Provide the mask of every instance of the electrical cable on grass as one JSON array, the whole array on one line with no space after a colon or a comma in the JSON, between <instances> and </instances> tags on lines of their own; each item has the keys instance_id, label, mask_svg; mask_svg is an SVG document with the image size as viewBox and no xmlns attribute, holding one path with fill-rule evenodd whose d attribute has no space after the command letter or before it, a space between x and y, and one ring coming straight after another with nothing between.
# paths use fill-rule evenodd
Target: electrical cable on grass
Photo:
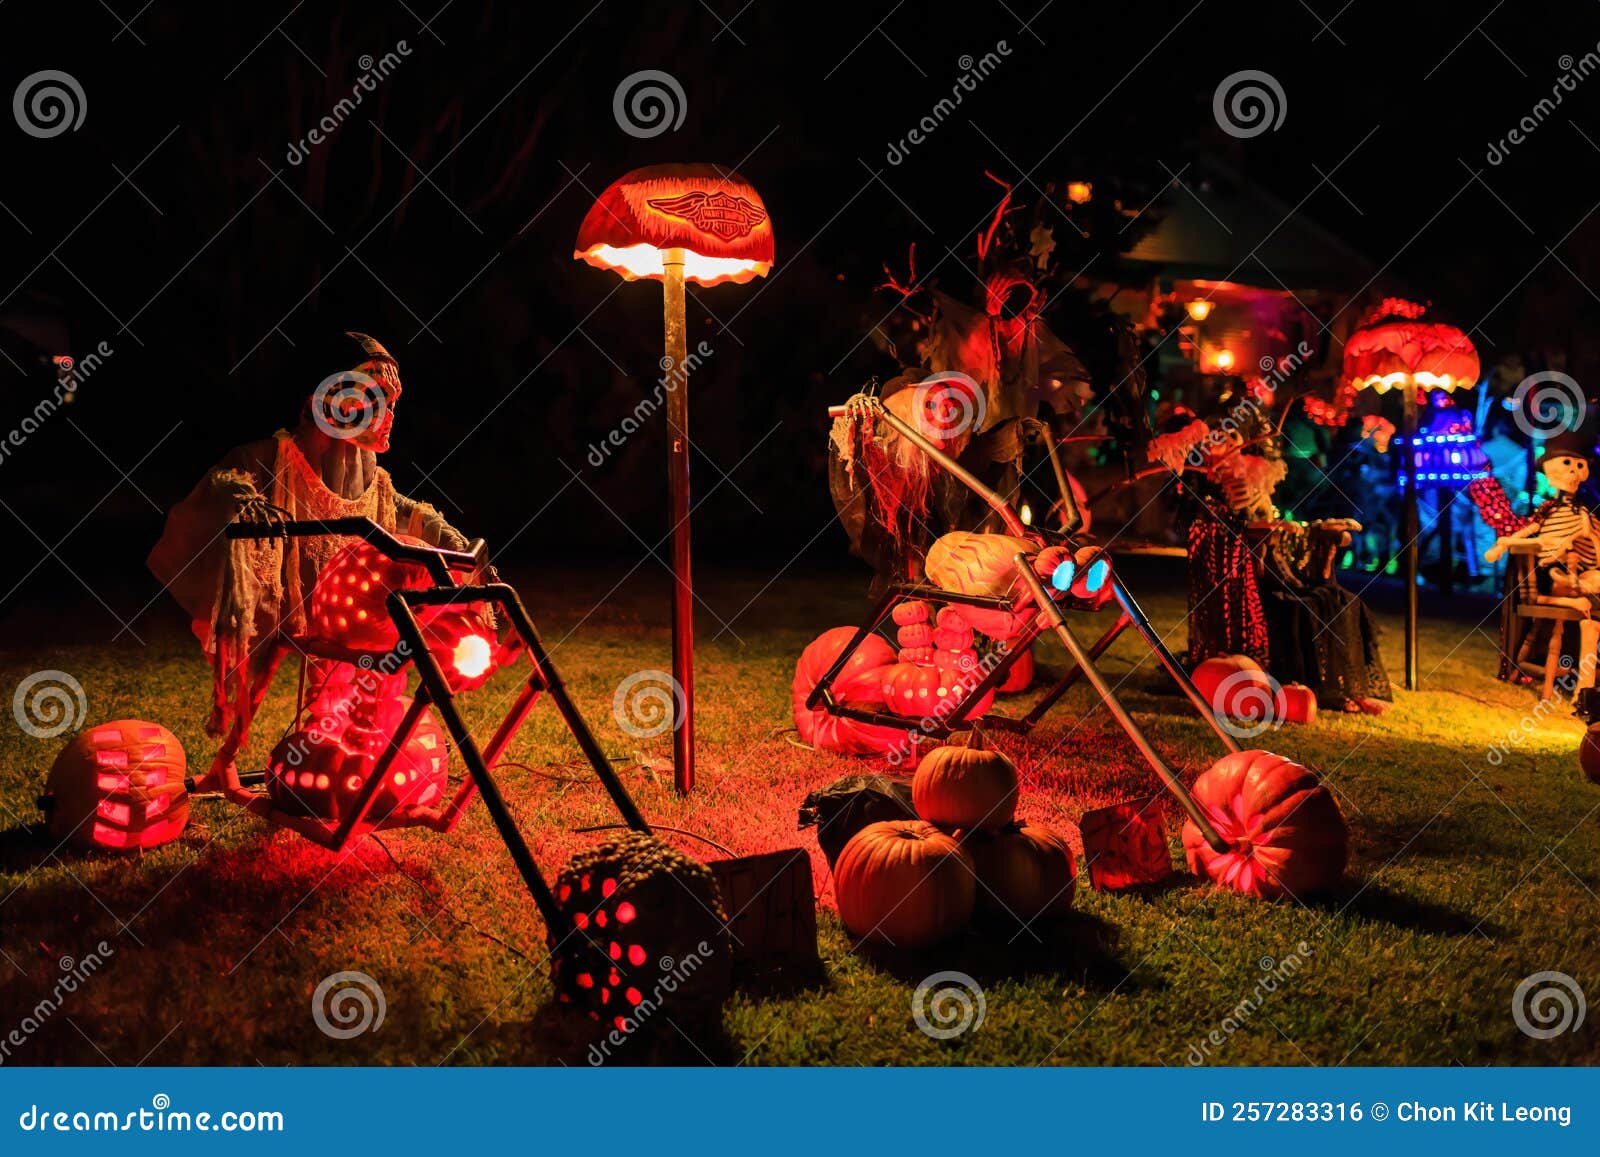
<instances>
[{"instance_id":1,"label":"electrical cable on grass","mask_svg":"<svg viewBox=\"0 0 1600 1157\"><path fill-rule=\"evenodd\" d=\"M482 928L472 921L461 916L433 895L422 883L411 876L385 842L374 833L370 837L384 852L400 875L410 883L442 912L458 923L465 926L484 939L491 941L519 957L529 964L538 967L538 963L524 951L490 931Z\"/></svg>"}]
</instances>

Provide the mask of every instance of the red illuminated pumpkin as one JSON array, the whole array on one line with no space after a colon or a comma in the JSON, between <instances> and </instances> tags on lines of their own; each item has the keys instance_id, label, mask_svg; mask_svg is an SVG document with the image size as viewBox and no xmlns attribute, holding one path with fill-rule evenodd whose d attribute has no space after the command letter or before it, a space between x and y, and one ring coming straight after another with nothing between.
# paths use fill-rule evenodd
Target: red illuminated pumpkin
<instances>
[{"instance_id":1,"label":"red illuminated pumpkin","mask_svg":"<svg viewBox=\"0 0 1600 1157\"><path fill-rule=\"evenodd\" d=\"M1028 690L1034 681L1035 667L1032 646L1023 650L997 689L999 694L1016 694Z\"/></svg>"},{"instance_id":2,"label":"red illuminated pumpkin","mask_svg":"<svg viewBox=\"0 0 1600 1157\"><path fill-rule=\"evenodd\" d=\"M866 755L886 752L906 741L905 730L878 726L830 715L823 707L806 708L807 697L855 635L855 627L840 627L825 632L805 648L798 660L792 685L792 710L802 741L816 748L837 753ZM831 686L836 703L874 711L885 706L881 674L895 664L894 650L881 636L874 634L864 639Z\"/></svg>"},{"instance_id":3,"label":"red illuminated pumpkin","mask_svg":"<svg viewBox=\"0 0 1600 1157\"><path fill-rule=\"evenodd\" d=\"M337 822L348 814L411 701L400 696L384 702L370 715L335 713L313 719L313 726L292 732L276 745L267 761L267 789L274 806L285 813ZM429 712L419 719L413 733L386 771L384 781L366 815L367 823L381 821L407 808L438 806L448 786L448 745L443 731ZM322 723L333 724L324 731Z\"/></svg>"},{"instance_id":4,"label":"red illuminated pumpkin","mask_svg":"<svg viewBox=\"0 0 1600 1157\"><path fill-rule=\"evenodd\" d=\"M189 806L185 788L186 756L176 737L161 725L139 720L119 720L84 729L59 753L48 774L46 789L49 831L57 841L67 841L80 849L126 851L154 848L177 837L186 825Z\"/></svg>"},{"instance_id":5,"label":"red illuminated pumpkin","mask_svg":"<svg viewBox=\"0 0 1600 1157\"><path fill-rule=\"evenodd\" d=\"M834 871L834 883L841 921L852 934L862 939L908 949L926 948L967 927L975 907L976 885L974 864L955 838L922 821L891 821L871 824L853 836L840 855Z\"/></svg>"},{"instance_id":6,"label":"red illuminated pumpkin","mask_svg":"<svg viewBox=\"0 0 1600 1157\"><path fill-rule=\"evenodd\" d=\"M917 665L926 667L934 665L938 654L932 646L921 646L919 647L902 647L897 654L897 661L901 664Z\"/></svg>"},{"instance_id":7,"label":"red illuminated pumpkin","mask_svg":"<svg viewBox=\"0 0 1600 1157\"><path fill-rule=\"evenodd\" d=\"M625 1030L629 1020L653 1016L658 1004L666 1015L661 1020L714 1015L730 992L733 954L721 892L711 869L649 834L628 831L573 856L557 878L554 889L561 923L547 932L552 950L552 973L560 1002L586 1012L590 1018Z\"/></svg>"},{"instance_id":8,"label":"red illuminated pumpkin","mask_svg":"<svg viewBox=\"0 0 1600 1157\"><path fill-rule=\"evenodd\" d=\"M1273 682L1259 663L1246 655L1215 656L1202 662L1194 670L1191 677L1200 693L1218 714L1228 717L1247 719L1261 719L1273 713L1276 703Z\"/></svg>"},{"instance_id":9,"label":"red illuminated pumpkin","mask_svg":"<svg viewBox=\"0 0 1600 1157\"><path fill-rule=\"evenodd\" d=\"M934 646L935 630L925 622L902 625L898 628L896 638L901 648L921 648Z\"/></svg>"},{"instance_id":10,"label":"red illuminated pumpkin","mask_svg":"<svg viewBox=\"0 0 1600 1157\"><path fill-rule=\"evenodd\" d=\"M1310 724L1315 722L1317 711L1317 702L1314 690L1303 684L1293 683L1279 687L1276 702L1276 716L1283 721L1298 724Z\"/></svg>"},{"instance_id":11,"label":"red illuminated pumpkin","mask_svg":"<svg viewBox=\"0 0 1600 1157\"><path fill-rule=\"evenodd\" d=\"M1600 723L1589 726L1580 744L1579 755L1580 766L1587 778L1593 782L1600 783Z\"/></svg>"},{"instance_id":12,"label":"red illuminated pumpkin","mask_svg":"<svg viewBox=\"0 0 1600 1157\"><path fill-rule=\"evenodd\" d=\"M435 584L422 564L393 560L365 541L355 541L338 552L319 573L308 603L311 628L317 637L347 651L388 652L397 645L400 639L384 605L390 592L400 589L422 589ZM425 545L418 540L401 536L402 541L415 545Z\"/></svg>"},{"instance_id":13,"label":"red illuminated pumpkin","mask_svg":"<svg viewBox=\"0 0 1600 1157\"><path fill-rule=\"evenodd\" d=\"M1182 837L1189 869L1233 890L1264 898L1299 897L1328 888L1341 878L1347 859L1348 829L1335 799L1310 769L1268 751L1249 750L1225 756L1197 778L1192 793L1231 850L1218 854L1206 842L1192 820L1185 823Z\"/></svg>"},{"instance_id":14,"label":"red illuminated pumpkin","mask_svg":"<svg viewBox=\"0 0 1600 1157\"><path fill-rule=\"evenodd\" d=\"M977 671L945 670L938 667L901 662L880 671L883 700L892 712L912 718L928 718L940 721L964 721L981 717L992 703L992 692L969 701L970 694L982 677Z\"/></svg>"},{"instance_id":15,"label":"red illuminated pumpkin","mask_svg":"<svg viewBox=\"0 0 1600 1157\"><path fill-rule=\"evenodd\" d=\"M495 671L499 646L497 633L480 607L469 605L438 608L423 618L421 624L425 645L439 663L452 692L470 691L481 687Z\"/></svg>"},{"instance_id":16,"label":"red illuminated pumpkin","mask_svg":"<svg viewBox=\"0 0 1600 1157\"><path fill-rule=\"evenodd\" d=\"M891 612L893 621L900 626L927 622L930 616L929 603L914 600L898 603Z\"/></svg>"},{"instance_id":17,"label":"red illuminated pumpkin","mask_svg":"<svg viewBox=\"0 0 1600 1157\"><path fill-rule=\"evenodd\" d=\"M1025 822L1012 823L991 836L975 832L962 843L973 859L980 883L977 900L979 910L992 918L1023 923L1059 916L1071 909L1075 887L1075 864L1066 840L1050 828Z\"/></svg>"},{"instance_id":18,"label":"red illuminated pumpkin","mask_svg":"<svg viewBox=\"0 0 1600 1157\"><path fill-rule=\"evenodd\" d=\"M956 531L940 536L928 550L925 561L925 572L929 580L944 589L968 595L1003 597L1021 594L1026 588L1017 572L1014 557L1018 552L1034 552L1038 546L1028 539L1007 535ZM973 617L974 608L962 607L961 614L971 625L977 625Z\"/></svg>"},{"instance_id":19,"label":"red illuminated pumpkin","mask_svg":"<svg viewBox=\"0 0 1600 1157\"><path fill-rule=\"evenodd\" d=\"M978 746L945 746L932 749L919 763L912 783L913 805L922 819L944 827L998 832L1014 819L1020 784L1015 766L1003 753Z\"/></svg>"}]
</instances>

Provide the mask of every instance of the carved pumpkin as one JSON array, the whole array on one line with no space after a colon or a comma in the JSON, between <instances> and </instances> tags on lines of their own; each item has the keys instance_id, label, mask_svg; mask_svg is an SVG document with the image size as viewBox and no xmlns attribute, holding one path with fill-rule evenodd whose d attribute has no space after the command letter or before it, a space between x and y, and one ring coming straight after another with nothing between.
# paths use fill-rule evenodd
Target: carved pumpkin
<instances>
[{"instance_id":1,"label":"carved pumpkin","mask_svg":"<svg viewBox=\"0 0 1600 1157\"><path fill-rule=\"evenodd\" d=\"M1066 840L1050 828L1025 822L1012 823L992 836L975 833L962 842L973 859L981 885L976 899L980 912L1003 921L1027 924L1037 919L1059 916L1071 909L1075 887L1075 864Z\"/></svg>"},{"instance_id":2,"label":"carved pumpkin","mask_svg":"<svg viewBox=\"0 0 1600 1157\"><path fill-rule=\"evenodd\" d=\"M893 713L915 718L930 718L942 721L964 721L980 718L992 703L992 692L969 702L969 694L981 679L978 672L943 670L937 667L901 662L880 671L883 700Z\"/></svg>"},{"instance_id":3,"label":"carved pumpkin","mask_svg":"<svg viewBox=\"0 0 1600 1157\"><path fill-rule=\"evenodd\" d=\"M1600 722L1588 727L1580 744L1579 755L1580 766L1587 778L1593 782L1600 783Z\"/></svg>"},{"instance_id":4,"label":"carved pumpkin","mask_svg":"<svg viewBox=\"0 0 1600 1157\"><path fill-rule=\"evenodd\" d=\"M923 821L891 821L871 824L854 835L841 853L833 874L841 922L856 937L901 948L925 948L959 931L969 923L975 906L976 882L973 861L954 838Z\"/></svg>"},{"instance_id":5,"label":"carved pumpkin","mask_svg":"<svg viewBox=\"0 0 1600 1157\"><path fill-rule=\"evenodd\" d=\"M891 612L893 621L900 626L927 622L930 616L929 604L919 600L914 600L898 603Z\"/></svg>"},{"instance_id":6,"label":"carved pumpkin","mask_svg":"<svg viewBox=\"0 0 1600 1157\"><path fill-rule=\"evenodd\" d=\"M267 761L267 789L274 806L287 814L313 817L336 823L348 814L412 701L406 697L394 697L374 706L347 708L313 719L313 726L293 732L276 745ZM429 711L421 717L405 745L387 769L385 781L367 812L367 822L376 822L406 808L437 806L448 786L448 745L443 731Z\"/></svg>"},{"instance_id":7,"label":"carved pumpkin","mask_svg":"<svg viewBox=\"0 0 1600 1157\"><path fill-rule=\"evenodd\" d=\"M1252 720L1258 720L1272 716L1277 705L1274 684L1259 663L1246 655L1215 656L1200 663L1192 673L1192 679L1200 693L1218 714L1228 717Z\"/></svg>"},{"instance_id":8,"label":"carved pumpkin","mask_svg":"<svg viewBox=\"0 0 1600 1157\"><path fill-rule=\"evenodd\" d=\"M906 732L902 729L877 726L831 715L823 707L806 708L806 699L855 634L855 627L837 627L825 632L805 648L797 662L792 687L792 710L802 741L818 749L843 754L877 755L905 742ZM864 639L831 686L836 702L874 711L885 706L881 675L895 664L894 649L880 636L873 634Z\"/></svg>"},{"instance_id":9,"label":"carved pumpkin","mask_svg":"<svg viewBox=\"0 0 1600 1157\"><path fill-rule=\"evenodd\" d=\"M1034 552L1038 546L1028 539L1007 535L956 531L940 536L928 550L925 561L925 572L929 580L944 589L970 595L1004 597L1021 594L1026 588L1017 573L1014 557L1018 552ZM963 607L961 612L971 625L978 625L973 616L974 608Z\"/></svg>"},{"instance_id":10,"label":"carved pumpkin","mask_svg":"<svg viewBox=\"0 0 1600 1157\"><path fill-rule=\"evenodd\" d=\"M349 651L388 653L400 642L398 632L390 619L385 605L388 594L397 589L422 589L434 584L422 564L392 560L364 541L354 541L334 555L318 575L309 600L309 622L316 637ZM420 545L420 540L400 536L404 542Z\"/></svg>"},{"instance_id":11,"label":"carved pumpkin","mask_svg":"<svg viewBox=\"0 0 1600 1157\"><path fill-rule=\"evenodd\" d=\"M1269 899L1290 895L1298 898L1333 885L1342 875L1347 857L1348 829L1335 799L1310 769L1267 751L1249 750L1225 756L1198 777L1191 791L1220 834L1232 847L1219 855L1206 843L1192 820L1185 823L1182 837L1190 870L1243 893Z\"/></svg>"},{"instance_id":12,"label":"carved pumpkin","mask_svg":"<svg viewBox=\"0 0 1600 1157\"><path fill-rule=\"evenodd\" d=\"M938 654L932 646L920 646L918 647L902 647L897 654L898 663L922 666L934 666Z\"/></svg>"},{"instance_id":13,"label":"carved pumpkin","mask_svg":"<svg viewBox=\"0 0 1600 1157\"><path fill-rule=\"evenodd\" d=\"M52 837L86 850L130 851L156 847L177 837L186 825L189 804L185 788L186 758L182 746L170 731L155 723L138 720L118 720L84 729L58 754L47 777L48 825Z\"/></svg>"},{"instance_id":14,"label":"carved pumpkin","mask_svg":"<svg viewBox=\"0 0 1600 1157\"><path fill-rule=\"evenodd\" d=\"M946 746L932 749L919 763L912 784L914 806L921 819L946 827L998 832L1014 819L1020 785L1015 766L1003 753L975 746L960 747Z\"/></svg>"},{"instance_id":15,"label":"carved pumpkin","mask_svg":"<svg viewBox=\"0 0 1600 1157\"><path fill-rule=\"evenodd\" d=\"M711 869L650 835L629 830L572 857L556 879L555 892L562 924L548 931L552 949L552 976L560 1002L585 1011L590 1018L624 1030L641 1004L653 1002L640 1016L651 1014L657 1001L668 1017L714 1015L731 990L732 954L721 892Z\"/></svg>"},{"instance_id":16,"label":"carved pumpkin","mask_svg":"<svg viewBox=\"0 0 1600 1157\"><path fill-rule=\"evenodd\" d=\"M899 626L897 633L897 641L902 648L921 648L933 646L934 629L925 622Z\"/></svg>"}]
</instances>

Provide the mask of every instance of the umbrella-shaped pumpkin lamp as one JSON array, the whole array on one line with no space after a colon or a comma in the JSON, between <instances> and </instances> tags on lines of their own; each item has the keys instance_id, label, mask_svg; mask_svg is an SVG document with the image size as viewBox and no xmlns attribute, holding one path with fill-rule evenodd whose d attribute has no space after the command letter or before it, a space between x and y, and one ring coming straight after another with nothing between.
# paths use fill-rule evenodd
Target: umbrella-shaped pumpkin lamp
<instances>
[{"instance_id":1,"label":"umbrella-shaped pumpkin lamp","mask_svg":"<svg viewBox=\"0 0 1600 1157\"><path fill-rule=\"evenodd\" d=\"M1427 306L1400 299L1386 299L1366 315L1347 341L1344 351L1343 377L1355 390L1372 389L1381 394L1391 389L1401 389L1404 402L1403 436L1405 445L1403 534L1406 584L1405 685L1409 691L1418 687L1417 632L1417 581L1419 565L1416 442L1418 430L1418 390L1472 389L1479 381L1479 356L1467 335L1455 326L1421 320Z\"/></svg>"},{"instance_id":2,"label":"umbrella-shaped pumpkin lamp","mask_svg":"<svg viewBox=\"0 0 1600 1157\"><path fill-rule=\"evenodd\" d=\"M577 238L574 257L627 279L662 282L665 325L665 376L670 447L668 476L672 530L673 614L673 676L682 694L675 696L674 742L675 782L679 793L691 791L694 780L693 704L693 599L690 559L690 503L685 286L689 281L702 286L748 282L769 272L774 262L774 236L764 204L752 185L733 170L709 164L678 164L646 167L629 173L608 187L585 216Z\"/></svg>"}]
</instances>

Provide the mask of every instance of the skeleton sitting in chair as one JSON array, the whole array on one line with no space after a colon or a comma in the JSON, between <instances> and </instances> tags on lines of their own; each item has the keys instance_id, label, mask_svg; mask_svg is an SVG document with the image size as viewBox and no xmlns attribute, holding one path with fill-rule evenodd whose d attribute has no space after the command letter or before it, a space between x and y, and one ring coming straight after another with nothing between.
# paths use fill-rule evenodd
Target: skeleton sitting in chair
<instances>
[{"instance_id":1,"label":"skeleton sitting in chair","mask_svg":"<svg viewBox=\"0 0 1600 1157\"><path fill-rule=\"evenodd\" d=\"M370 518L385 529L416 537L431 545L461 550L467 542L431 505L399 495L375 456L387 450L401 384L396 361L378 341L364 334L346 333L302 361L308 372L326 376L305 401L296 428L233 450L169 514L163 535L147 560L152 571L188 613L214 669L215 699L207 730L223 739L212 766L197 790L237 787L234 757L247 740L250 721L295 636L307 633L308 600L320 571L346 541L334 538L226 541L222 532L234 520Z\"/></svg>"},{"instance_id":2,"label":"skeleton sitting in chair","mask_svg":"<svg viewBox=\"0 0 1600 1157\"><path fill-rule=\"evenodd\" d=\"M1530 521L1515 532L1501 537L1484 555L1486 562L1497 562L1517 541L1536 540L1540 546L1535 573L1539 594L1567 598L1589 598L1591 615L1579 623L1582 661L1578 663L1577 691L1595 687L1596 648L1600 643L1600 622L1594 618L1595 609L1600 609L1600 534L1591 513L1576 501L1577 492L1590 475L1588 453L1594 438L1569 430L1546 441L1539 467L1557 495L1535 510Z\"/></svg>"}]
</instances>

